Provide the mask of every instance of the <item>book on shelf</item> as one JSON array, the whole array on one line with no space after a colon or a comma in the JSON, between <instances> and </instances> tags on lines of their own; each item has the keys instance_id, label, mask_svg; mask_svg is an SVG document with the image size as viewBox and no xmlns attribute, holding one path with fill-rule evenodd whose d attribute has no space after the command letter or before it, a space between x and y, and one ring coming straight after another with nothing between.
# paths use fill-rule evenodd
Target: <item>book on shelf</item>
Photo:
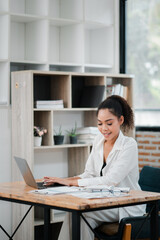
<instances>
[{"instance_id":1,"label":"book on shelf","mask_svg":"<svg viewBox=\"0 0 160 240\"><path fill-rule=\"evenodd\" d=\"M98 128L96 127L83 127L81 128L77 128L77 129L76 133L79 134L98 134L99 132Z\"/></svg>"},{"instance_id":2,"label":"book on shelf","mask_svg":"<svg viewBox=\"0 0 160 240\"><path fill-rule=\"evenodd\" d=\"M35 108L42 109L60 109L64 108L63 100L41 100L43 101L39 100L37 101L35 101Z\"/></svg>"},{"instance_id":3,"label":"book on shelf","mask_svg":"<svg viewBox=\"0 0 160 240\"><path fill-rule=\"evenodd\" d=\"M110 84L109 86L108 84L106 90L107 96L116 95L118 95L126 99L128 98L128 87L126 86L121 85L123 84Z\"/></svg>"},{"instance_id":4,"label":"book on shelf","mask_svg":"<svg viewBox=\"0 0 160 240\"><path fill-rule=\"evenodd\" d=\"M77 142L80 143L92 144L95 138L99 132L98 128L96 127L85 127L83 128L78 128L76 132L77 134Z\"/></svg>"}]
</instances>

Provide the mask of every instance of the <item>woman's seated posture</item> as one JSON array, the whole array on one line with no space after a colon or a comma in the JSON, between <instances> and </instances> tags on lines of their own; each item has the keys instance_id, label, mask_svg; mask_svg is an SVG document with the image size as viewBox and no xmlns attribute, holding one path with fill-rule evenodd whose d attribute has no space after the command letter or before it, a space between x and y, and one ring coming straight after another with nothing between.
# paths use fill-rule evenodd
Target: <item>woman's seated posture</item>
<instances>
[{"instance_id":1,"label":"woman's seated posture","mask_svg":"<svg viewBox=\"0 0 160 240\"><path fill-rule=\"evenodd\" d=\"M44 177L45 184L50 185L54 183L58 183L71 186L88 186L100 184L105 184L109 186L113 185L119 187L130 187L130 189L135 189L139 190L140 188L138 184L139 175L137 143L133 138L124 136L120 129L121 127L125 133L134 127L134 122L132 109L128 104L126 100L121 97L116 95L112 95L102 102L99 106L97 112L97 125L100 132L95 139L92 150L86 164L85 171L81 175L71 178L64 179L55 177ZM111 222L120 221L122 217L139 216L145 214L145 205L136 205L138 206L124 207L108 210L104 210L86 213L83 214L92 227L92 228L96 228L103 222ZM60 233L59 240L71 240L71 221L70 214L67 214ZM95 236L83 220L81 222L81 240L93 240Z\"/></svg>"}]
</instances>

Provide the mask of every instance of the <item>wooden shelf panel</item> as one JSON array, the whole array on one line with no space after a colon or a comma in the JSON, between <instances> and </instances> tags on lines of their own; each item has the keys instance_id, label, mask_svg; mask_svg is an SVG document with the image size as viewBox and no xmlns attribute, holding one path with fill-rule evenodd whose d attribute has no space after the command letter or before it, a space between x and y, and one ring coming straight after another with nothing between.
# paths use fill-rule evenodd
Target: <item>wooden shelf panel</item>
<instances>
[{"instance_id":1,"label":"wooden shelf panel","mask_svg":"<svg viewBox=\"0 0 160 240\"><path fill-rule=\"evenodd\" d=\"M46 111L61 112L66 112L66 111L70 112L79 111L77 112L82 111L95 111L98 109L96 108L70 108L56 109L40 109L34 108L34 111Z\"/></svg>"},{"instance_id":2,"label":"wooden shelf panel","mask_svg":"<svg viewBox=\"0 0 160 240\"><path fill-rule=\"evenodd\" d=\"M48 150L57 149L72 148L76 148L85 147L89 147L93 145L91 144L63 144L61 145L56 145L48 146L34 147L34 150L43 150L41 151Z\"/></svg>"}]
</instances>

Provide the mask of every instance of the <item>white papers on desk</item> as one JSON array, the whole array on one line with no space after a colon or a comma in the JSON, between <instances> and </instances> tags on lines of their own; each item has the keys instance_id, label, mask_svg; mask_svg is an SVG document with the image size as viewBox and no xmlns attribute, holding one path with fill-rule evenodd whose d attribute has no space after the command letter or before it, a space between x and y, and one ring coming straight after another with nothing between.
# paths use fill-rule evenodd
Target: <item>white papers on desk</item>
<instances>
[{"instance_id":1,"label":"white papers on desk","mask_svg":"<svg viewBox=\"0 0 160 240\"><path fill-rule=\"evenodd\" d=\"M126 193L119 192L115 193L107 192L102 191L104 192L82 192L84 191L80 192L72 193L70 195L80 198L91 199L101 198L105 198L118 197L127 196L130 194Z\"/></svg>"},{"instance_id":2,"label":"white papers on desk","mask_svg":"<svg viewBox=\"0 0 160 240\"><path fill-rule=\"evenodd\" d=\"M88 198L86 199L99 198L116 197L128 196L129 194L130 188L128 187L118 187L102 185L91 185L93 186L89 186L84 188L83 187L84 191L80 191L76 193L71 193L72 196L75 196L81 198Z\"/></svg>"},{"instance_id":3,"label":"white papers on desk","mask_svg":"<svg viewBox=\"0 0 160 240\"><path fill-rule=\"evenodd\" d=\"M90 199L97 198L116 197L126 196L130 195L128 193L130 189L130 188L123 187L120 188L112 186L100 185L93 185L95 186L84 187L86 188L78 187L67 187L69 186L55 187L47 188L39 190L33 190L29 192L38 194L47 195L51 195L66 194L74 196L79 198L83 198Z\"/></svg>"},{"instance_id":4,"label":"white papers on desk","mask_svg":"<svg viewBox=\"0 0 160 240\"><path fill-rule=\"evenodd\" d=\"M85 190L92 192L96 192L100 191L104 192L108 191L109 192L120 192L127 193L131 190L130 189L129 187L117 187L113 186L101 185L90 185L92 186L88 186L83 189L87 189Z\"/></svg>"},{"instance_id":5,"label":"white papers on desk","mask_svg":"<svg viewBox=\"0 0 160 240\"><path fill-rule=\"evenodd\" d=\"M46 195L50 195L65 194L69 194L71 193L80 191L83 188L75 187L62 186L58 187L53 187L37 190L38 189L30 191L32 193L36 193Z\"/></svg>"}]
</instances>

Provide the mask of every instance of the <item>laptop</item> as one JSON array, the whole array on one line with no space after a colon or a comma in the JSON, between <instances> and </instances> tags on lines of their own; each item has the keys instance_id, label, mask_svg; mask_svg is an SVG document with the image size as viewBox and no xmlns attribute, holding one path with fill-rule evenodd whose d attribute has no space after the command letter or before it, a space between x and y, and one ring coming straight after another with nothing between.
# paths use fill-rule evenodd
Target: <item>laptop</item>
<instances>
[{"instance_id":1,"label":"laptop","mask_svg":"<svg viewBox=\"0 0 160 240\"><path fill-rule=\"evenodd\" d=\"M28 164L26 160L25 159L14 156L14 158L21 173L23 177L26 184L34 188L39 189L44 189L48 187L43 184L45 183L43 182L36 182L34 177ZM55 184L48 186L49 187L62 186L61 184L55 183Z\"/></svg>"}]
</instances>

